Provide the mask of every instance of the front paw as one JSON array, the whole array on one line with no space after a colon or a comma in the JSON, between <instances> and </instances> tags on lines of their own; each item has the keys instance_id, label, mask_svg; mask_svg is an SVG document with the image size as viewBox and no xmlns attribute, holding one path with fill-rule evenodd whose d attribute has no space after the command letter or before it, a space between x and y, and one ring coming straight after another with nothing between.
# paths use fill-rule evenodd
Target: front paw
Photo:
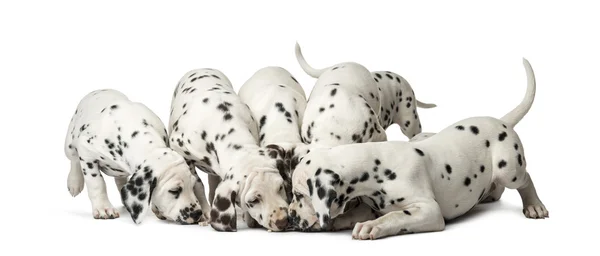
<instances>
[{"instance_id":1,"label":"front paw","mask_svg":"<svg viewBox=\"0 0 600 256\"><path fill-rule=\"evenodd\" d=\"M370 221L368 221L360 223L357 223L354 227L352 234L352 238L354 239L363 240L373 240L377 239L381 237L381 230L378 226L380 225L374 220Z\"/></svg>"},{"instance_id":2,"label":"front paw","mask_svg":"<svg viewBox=\"0 0 600 256\"><path fill-rule=\"evenodd\" d=\"M93 207L93 215L94 219L112 219L119 218L120 216L119 211L111 205L110 204L106 204L98 207Z\"/></svg>"},{"instance_id":3,"label":"front paw","mask_svg":"<svg viewBox=\"0 0 600 256\"><path fill-rule=\"evenodd\" d=\"M210 217L208 212L205 212L200 218L198 224L198 225L203 226L208 226L210 223Z\"/></svg>"},{"instance_id":4,"label":"front paw","mask_svg":"<svg viewBox=\"0 0 600 256\"><path fill-rule=\"evenodd\" d=\"M539 203L539 204L528 205L524 207L523 212L524 215L528 218L537 219L541 219L548 218L549 214L546 208L543 204Z\"/></svg>"}]
</instances>

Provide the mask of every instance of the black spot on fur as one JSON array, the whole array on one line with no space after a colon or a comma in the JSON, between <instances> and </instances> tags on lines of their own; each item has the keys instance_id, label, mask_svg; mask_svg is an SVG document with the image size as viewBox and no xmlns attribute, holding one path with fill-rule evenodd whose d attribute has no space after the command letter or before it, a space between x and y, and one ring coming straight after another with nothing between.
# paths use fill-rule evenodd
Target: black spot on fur
<instances>
[{"instance_id":1,"label":"black spot on fur","mask_svg":"<svg viewBox=\"0 0 600 256\"><path fill-rule=\"evenodd\" d=\"M424 156L424 152L421 150L417 148L415 148L415 150L420 156Z\"/></svg>"},{"instance_id":2,"label":"black spot on fur","mask_svg":"<svg viewBox=\"0 0 600 256\"><path fill-rule=\"evenodd\" d=\"M490 141L488 140L486 140L486 147L488 147L489 149L490 145Z\"/></svg>"},{"instance_id":3,"label":"black spot on fur","mask_svg":"<svg viewBox=\"0 0 600 256\"><path fill-rule=\"evenodd\" d=\"M460 125L456 126L455 128L462 131L463 129L464 131L464 126Z\"/></svg>"},{"instance_id":4,"label":"black spot on fur","mask_svg":"<svg viewBox=\"0 0 600 256\"><path fill-rule=\"evenodd\" d=\"M501 160L498 164L499 169L500 168L504 168L507 164L505 160Z\"/></svg>"},{"instance_id":5,"label":"black spot on fur","mask_svg":"<svg viewBox=\"0 0 600 256\"><path fill-rule=\"evenodd\" d=\"M337 88L333 88L335 89L332 89L330 94L332 95L330 96L335 96L336 92L337 92Z\"/></svg>"},{"instance_id":6,"label":"black spot on fur","mask_svg":"<svg viewBox=\"0 0 600 256\"><path fill-rule=\"evenodd\" d=\"M364 182L368 180L369 178L369 174L366 172L364 172L360 178L359 182L360 180L360 182Z\"/></svg>"},{"instance_id":7,"label":"black spot on fur","mask_svg":"<svg viewBox=\"0 0 600 256\"><path fill-rule=\"evenodd\" d=\"M485 170L485 167L486 166L482 165L480 167L480 171L482 174Z\"/></svg>"},{"instance_id":8,"label":"black spot on fur","mask_svg":"<svg viewBox=\"0 0 600 256\"><path fill-rule=\"evenodd\" d=\"M448 174L451 174L452 172L452 167L450 165L446 164L445 167L446 170Z\"/></svg>"},{"instance_id":9,"label":"black spot on fur","mask_svg":"<svg viewBox=\"0 0 600 256\"><path fill-rule=\"evenodd\" d=\"M346 194L348 194L352 193L355 189L353 187L349 186L346 191Z\"/></svg>"},{"instance_id":10,"label":"black spot on fur","mask_svg":"<svg viewBox=\"0 0 600 256\"><path fill-rule=\"evenodd\" d=\"M467 186L469 186L471 183L471 179L468 177L466 177L464 181L464 185Z\"/></svg>"},{"instance_id":11,"label":"black spot on fur","mask_svg":"<svg viewBox=\"0 0 600 256\"><path fill-rule=\"evenodd\" d=\"M309 191L309 195L312 196L313 194L313 187L311 179L307 179L307 181L306 181Z\"/></svg>"},{"instance_id":12,"label":"black spot on fur","mask_svg":"<svg viewBox=\"0 0 600 256\"><path fill-rule=\"evenodd\" d=\"M218 210L222 212L227 210L231 205L231 201L228 199L219 195L217 195L215 199L214 205L215 205Z\"/></svg>"},{"instance_id":13,"label":"black spot on fur","mask_svg":"<svg viewBox=\"0 0 600 256\"><path fill-rule=\"evenodd\" d=\"M522 166L523 164L522 158L521 154L518 154L517 158L519 166Z\"/></svg>"},{"instance_id":14,"label":"black spot on fur","mask_svg":"<svg viewBox=\"0 0 600 256\"><path fill-rule=\"evenodd\" d=\"M478 127L474 126L470 126L470 129L473 134L477 135L479 134L479 130Z\"/></svg>"},{"instance_id":15,"label":"black spot on fur","mask_svg":"<svg viewBox=\"0 0 600 256\"><path fill-rule=\"evenodd\" d=\"M407 215L409 215L410 217L411 213L407 210L402 211Z\"/></svg>"},{"instance_id":16,"label":"black spot on fur","mask_svg":"<svg viewBox=\"0 0 600 256\"><path fill-rule=\"evenodd\" d=\"M325 197L325 193L326 193L324 188L323 187L319 187L317 191L317 194L320 200L321 200Z\"/></svg>"},{"instance_id":17,"label":"black spot on fur","mask_svg":"<svg viewBox=\"0 0 600 256\"><path fill-rule=\"evenodd\" d=\"M505 141L503 140L507 137L507 133L505 132L501 132L503 133L500 133L498 137L499 141Z\"/></svg>"}]
</instances>

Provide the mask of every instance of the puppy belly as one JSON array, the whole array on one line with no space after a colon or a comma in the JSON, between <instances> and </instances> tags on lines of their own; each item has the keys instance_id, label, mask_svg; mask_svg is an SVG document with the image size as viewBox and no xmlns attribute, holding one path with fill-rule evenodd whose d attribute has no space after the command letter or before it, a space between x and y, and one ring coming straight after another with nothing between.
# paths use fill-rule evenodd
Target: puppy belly
<instances>
[{"instance_id":1,"label":"puppy belly","mask_svg":"<svg viewBox=\"0 0 600 256\"><path fill-rule=\"evenodd\" d=\"M436 168L436 170L432 175L435 196L444 217L448 219L452 219L461 216L470 210L483 199L490 189L492 178L491 164L484 164L480 165L474 164L460 166L460 165L444 164L442 168Z\"/></svg>"}]
</instances>

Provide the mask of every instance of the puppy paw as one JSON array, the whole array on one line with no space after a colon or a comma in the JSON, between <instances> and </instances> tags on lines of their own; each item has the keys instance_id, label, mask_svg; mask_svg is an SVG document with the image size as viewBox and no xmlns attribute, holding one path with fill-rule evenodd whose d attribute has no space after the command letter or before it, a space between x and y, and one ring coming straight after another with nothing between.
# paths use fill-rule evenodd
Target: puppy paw
<instances>
[{"instance_id":1,"label":"puppy paw","mask_svg":"<svg viewBox=\"0 0 600 256\"><path fill-rule=\"evenodd\" d=\"M72 197L76 197L77 195L81 193L84 187L84 181L75 175L69 174L68 178L67 183L68 190Z\"/></svg>"},{"instance_id":2,"label":"puppy paw","mask_svg":"<svg viewBox=\"0 0 600 256\"><path fill-rule=\"evenodd\" d=\"M528 218L537 219L542 219L550 217L548 211L544 205L540 203L541 204L534 204L525 206L523 210L523 214Z\"/></svg>"},{"instance_id":3,"label":"puppy paw","mask_svg":"<svg viewBox=\"0 0 600 256\"><path fill-rule=\"evenodd\" d=\"M94 207L93 212L93 217L96 219L113 219L118 218L121 216L120 215L117 209L116 209L110 205L109 205L105 207Z\"/></svg>"},{"instance_id":4,"label":"puppy paw","mask_svg":"<svg viewBox=\"0 0 600 256\"><path fill-rule=\"evenodd\" d=\"M352 237L353 239L364 240L374 240L380 238L381 236L380 228L378 226L380 225L375 221L365 221L367 222L357 223L355 226L352 233Z\"/></svg>"},{"instance_id":5,"label":"puppy paw","mask_svg":"<svg viewBox=\"0 0 600 256\"><path fill-rule=\"evenodd\" d=\"M208 212L204 213L203 214L200 218L198 224L198 225L203 226L208 226L210 223L210 217Z\"/></svg>"}]
</instances>

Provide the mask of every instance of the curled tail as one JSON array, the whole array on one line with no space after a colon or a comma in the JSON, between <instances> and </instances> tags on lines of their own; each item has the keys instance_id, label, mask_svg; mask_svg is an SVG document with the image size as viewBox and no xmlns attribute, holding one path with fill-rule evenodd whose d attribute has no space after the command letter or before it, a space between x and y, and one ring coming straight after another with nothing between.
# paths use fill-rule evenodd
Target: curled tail
<instances>
[{"instance_id":1,"label":"curled tail","mask_svg":"<svg viewBox=\"0 0 600 256\"><path fill-rule=\"evenodd\" d=\"M295 54L298 62L303 70L309 75L314 78L318 78L327 68L321 69L316 69L312 67L307 63L302 54L301 49L298 43L296 41L295 50Z\"/></svg>"},{"instance_id":2,"label":"curled tail","mask_svg":"<svg viewBox=\"0 0 600 256\"><path fill-rule=\"evenodd\" d=\"M523 58L523 64L525 67L527 78L527 90L525 96L520 104L511 111L502 117L501 120L513 127L525 116L530 109L534 101L536 89L536 85L534 73L532 67L527 59Z\"/></svg>"},{"instance_id":3,"label":"curled tail","mask_svg":"<svg viewBox=\"0 0 600 256\"><path fill-rule=\"evenodd\" d=\"M430 108L434 108L438 105L431 103L424 103L418 100L416 100L417 104L417 107L422 108L426 108L426 109Z\"/></svg>"}]
</instances>

